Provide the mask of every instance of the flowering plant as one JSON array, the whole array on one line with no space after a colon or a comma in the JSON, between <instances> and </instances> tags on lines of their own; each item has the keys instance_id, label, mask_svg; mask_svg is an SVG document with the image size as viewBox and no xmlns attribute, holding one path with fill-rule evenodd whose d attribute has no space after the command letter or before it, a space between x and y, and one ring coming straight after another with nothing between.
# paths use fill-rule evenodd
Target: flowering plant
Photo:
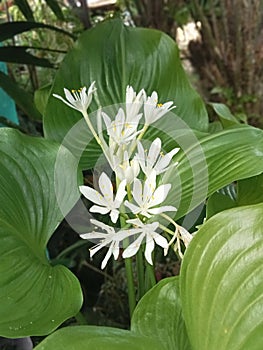
<instances>
[{"instance_id":1,"label":"flowering plant","mask_svg":"<svg viewBox=\"0 0 263 350\"><path fill-rule=\"evenodd\" d=\"M11 338L50 334L34 349L61 350L82 349L172 350L177 349L197 350L260 349L262 341L262 224L263 203L262 187L263 156L262 130L239 124L221 108L217 122L209 123L205 105L189 83L181 66L177 48L172 39L157 31L126 27L119 21L111 20L100 24L82 35L59 69L45 106L44 121L44 138L31 137L9 128L0 128L0 299L0 336ZM83 293L78 279L71 270L72 260L67 259L81 248L85 251L85 261L87 265L86 246L90 247L90 254L104 269L112 256L125 264L131 316L129 330L101 326L79 325L88 322L80 311L83 301ZM156 271L153 264L158 260L158 253L174 255L172 248L182 260L180 275L166 278L156 284ZM65 220L85 239L52 253L49 241L54 231L65 244L60 234ZM83 184L83 171L95 169L93 182ZM59 96L65 87L84 86L80 91L65 90L65 96ZM68 318L75 326L67 326L55 331ZM89 211L80 199L81 194L89 200ZM186 230L192 226L195 232L194 236ZM103 168L101 160L106 159L108 166ZM80 215L74 217L75 208Z\"/></svg>"}]
</instances>

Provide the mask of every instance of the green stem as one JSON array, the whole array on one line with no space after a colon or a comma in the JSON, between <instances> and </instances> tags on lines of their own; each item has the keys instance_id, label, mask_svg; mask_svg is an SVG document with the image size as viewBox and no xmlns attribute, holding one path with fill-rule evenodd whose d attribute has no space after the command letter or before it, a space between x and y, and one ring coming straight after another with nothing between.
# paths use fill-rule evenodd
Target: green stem
<instances>
[{"instance_id":1,"label":"green stem","mask_svg":"<svg viewBox=\"0 0 263 350\"><path fill-rule=\"evenodd\" d=\"M145 287L145 293L149 290L156 284L156 280L154 271L154 267L147 262L146 263L146 271L145 280L146 278Z\"/></svg>"},{"instance_id":2,"label":"green stem","mask_svg":"<svg viewBox=\"0 0 263 350\"><path fill-rule=\"evenodd\" d=\"M135 308L136 306L136 302L135 291L133 275L132 263L132 259L130 258L126 258L125 261L126 277L127 279L128 295L129 304L130 320L132 316Z\"/></svg>"},{"instance_id":3,"label":"green stem","mask_svg":"<svg viewBox=\"0 0 263 350\"><path fill-rule=\"evenodd\" d=\"M136 255L136 264L138 283L138 300L140 300L145 293L145 280L144 275L145 273L144 268L144 264L141 246L140 248Z\"/></svg>"},{"instance_id":4,"label":"green stem","mask_svg":"<svg viewBox=\"0 0 263 350\"><path fill-rule=\"evenodd\" d=\"M78 248L89 244L91 243L84 240L80 240L82 241L78 241L70 246L70 247L65 248L62 252L60 252L54 260L56 260L60 259L64 256Z\"/></svg>"}]
</instances>

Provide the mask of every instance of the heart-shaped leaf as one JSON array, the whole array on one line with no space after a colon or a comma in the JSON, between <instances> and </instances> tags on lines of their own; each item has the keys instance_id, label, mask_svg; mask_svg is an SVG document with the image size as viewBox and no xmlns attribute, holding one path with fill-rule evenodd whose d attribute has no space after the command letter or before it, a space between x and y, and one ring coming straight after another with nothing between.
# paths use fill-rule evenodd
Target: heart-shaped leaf
<instances>
[{"instance_id":1,"label":"heart-shaped leaf","mask_svg":"<svg viewBox=\"0 0 263 350\"><path fill-rule=\"evenodd\" d=\"M138 304L135 310L132 318L131 329L138 334L150 337L155 338L163 344L166 350L189 350L191 349L187 333L185 327L185 323L183 318L179 288L179 281L178 277L173 277L162 280L143 297Z\"/></svg>"},{"instance_id":2,"label":"heart-shaped leaf","mask_svg":"<svg viewBox=\"0 0 263 350\"><path fill-rule=\"evenodd\" d=\"M186 326L193 349L200 350L209 350L213 349L224 350L262 350L263 319L262 315L263 295L263 271L262 267L263 245L263 203L258 205L243 207L228 210L215 215L204 224L193 239L184 256L180 279L182 305Z\"/></svg>"},{"instance_id":3,"label":"heart-shaped leaf","mask_svg":"<svg viewBox=\"0 0 263 350\"><path fill-rule=\"evenodd\" d=\"M43 335L52 331L65 320L77 313L82 303L82 294L79 283L75 276L63 266L51 266L46 255L46 245L53 232L63 217L75 203L79 196L77 189L77 161L68 150L55 143L43 139L26 136L12 129L2 128L0 132L0 222L0 301L0 335L11 338L21 337L31 335Z\"/></svg>"},{"instance_id":4,"label":"heart-shaped leaf","mask_svg":"<svg viewBox=\"0 0 263 350\"><path fill-rule=\"evenodd\" d=\"M69 327L61 329L49 336L36 347L35 350L71 350L75 349L88 350L142 350L164 350L166 349L161 343L154 339L136 334L136 333L125 330L108 327L84 326L79 326L77 327Z\"/></svg>"}]
</instances>

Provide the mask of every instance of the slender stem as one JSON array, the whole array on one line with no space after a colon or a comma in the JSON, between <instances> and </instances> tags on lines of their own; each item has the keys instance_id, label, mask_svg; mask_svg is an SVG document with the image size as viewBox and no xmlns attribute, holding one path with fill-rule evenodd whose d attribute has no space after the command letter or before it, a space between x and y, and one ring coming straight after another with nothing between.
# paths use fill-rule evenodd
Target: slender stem
<instances>
[{"instance_id":1,"label":"slender stem","mask_svg":"<svg viewBox=\"0 0 263 350\"><path fill-rule=\"evenodd\" d=\"M138 300L140 300L145 293L145 285L144 272L145 274L144 268L144 264L141 246L140 248L136 255L136 265L138 280Z\"/></svg>"},{"instance_id":2,"label":"slender stem","mask_svg":"<svg viewBox=\"0 0 263 350\"><path fill-rule=\"evenodd\" d=\"M127 279L128 295L129 304L130 320L132 316L135 308L136 307L136 303L135 290L133 274L132 263L132 259L130 258L126 258L125 261L126 277Z\"/></svg>"},{"instance_id":3,"label":"slender stem","mask_svg":"<svg viewBox=\"0 0 263 350\"><path fill-rule=\"evenodd\" d=\"M146 263L146 268L145 281L145 293L153 287L156 283L156 279L154 271L154 267L147 262Z\"/></svg>"},{"instance_id":4,"label":"slender stem","mask_svg":"<svg viewBox=\"0 0 263 350\"><path fill-rule=\"evenodd\" d=\"M136 306L136 299L134 281L132 263L132 259L130 258L125 258L127 259L124 259L125 263L126 277L127 279L128 297L129 304L130 320L131 318L134 310ZM120 223L122 228L126 226L126 221L124 217L120 216ZM128 246L129 242L129 238L128 238L123 241L123 247L125 248ZM118 188L120 181L116 176L116 186L118 190Z\"/></svg>"},{"instance_id":5,"label":"slender stem","mask_svg":"<svg viewBox=\"0 0 263 350\"><path fill-rule=\"evenodd\" d=\"M102 143L95 130L93 127L93 126L89 118L88 113L83 111L82 113L85 120L89 128L97 142L102 148L102 149L104 152L103 148Z\"/></svg>"}]
</instances>

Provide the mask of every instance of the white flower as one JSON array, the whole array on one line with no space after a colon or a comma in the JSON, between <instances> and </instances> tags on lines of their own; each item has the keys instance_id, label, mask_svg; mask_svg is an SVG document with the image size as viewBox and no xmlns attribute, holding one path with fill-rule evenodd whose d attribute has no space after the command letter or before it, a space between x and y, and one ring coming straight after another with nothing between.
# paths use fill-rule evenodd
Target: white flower
<instances>
[{"instance_id":1,"label":"white flower","mask_svg":"<svg viewBox=\"0 0 263 350\"><path fill-rule=\"evenodd\" d=\"M113 156L114 162L114 167L113 169L119 180L123 180L126 179L127 183L127 184L131 184L135 178L136 178L140 171L139 162L135 159L131 160L130 162L129 158L128 151L124 151L123 159L122 160L117 156Z\"/></svg>"},{"instance_id":2,"label":"white flower","mask_svg":"<svg viewBox=\"0 0 263 350\"><path fill-rule=\"evenodd\" d=\"M111 255L113 255L115 260L118 258L119 254L120 245L123 240L130 235L130 230L122 231L115 232L114 228L96 220L90 219L91 223L97 226L95 229L99 228L108 233L93 231L89 233L81 234L80 237L84 239L94 240L95 239L99 239L100 241L99 243L90 249L90 257L92 258L94 254L104 247L109 246L108 251L101 264L101 268L104 269Z\"/></svg>"},{"instance_id":3,"label":"white flower","mask_svg":"<svg viewBox=\"0 0 263 350\"><path fill-rule=\"evenodd\" d=\"M106 113L102 112L102 115L107 128L107 132L110 137L110 146L115 144L119 145L127 145L132 140L133 140L140 131L137 131L138 124L140 119L142 115L134 116L133 120L129 121L126 120L124 112L122 108L119 108L118 112L114 121L113 122Z\"/></svg>"},{"instance_id":4,"label":"white flower","mask_svg":"<svg viewBox=\"0 0 263 350\"><path fill-rule=\"evenodd\" d=\"M166 239L158 233L156 231L159 225L157 221L149 224L144 224L138 219L132 219L125 222L130 223L136 227L140 229L140 234L138 238L126 248L122 254L123 258L127 258L132 256L136 254L143 240L145 239L146 246L145 249L145 257L149 264L153 265L152 258L152 253L154 249L155 243L165 249L168 249L168 243Z\"/></svg>"},{"instance_id":5,"label":"white flower","mask_svg":"<svg viewBox=\"0 0 263 350\"><path fill-rule=\"evenodd\" d=\"M146 95L146 94L143 88L136 96L136 93L131 86L128 85L126 89L126 119L127 121L131 121L138 115L144 101L145 101Z\"/></svg>"},{"instance_id":6,"label":"white flower","mask_svg":"<svg viewBox=\"0 0 263 350\"><path fill-rule=\"evenodd\" d=\"M53 96L61 100L67 105L72 108L80 112L85 114L87 109L88 108L90 104L92 99L92 95L96 89L94 86L95 84L95 80L90 86L88 90L88 94L86 91L87 89L88 88L84 87L78 90L71 90L71 93L68 89L64 88L64 93L66 98L65 100L62 96L55 94L53 94Z\"/></svg>"},{"instance_id":7,"label":"white flower","mask_svg":"<svg viewBox=\"0 0 263 350\"><path fill-rule=\"evenodd\" d=\"M158 96L156 92L154 91L150 97L148 97L144 104L144 109L145 125L149 125L153 123L159 119L167 113L174 108L176 108L176 106L172 106L174 102L170 101L163 104L158 103Z\"/></svg>"},{"instance_id":8,"label":"white flower","mask_svg":"<svg viewBox=\"0 0 263 350\"><path fill-rule=\"evenodd\" d=\"M140 165L142 170L146 176L149 176L153 169L155 170L157 175L158 175L164 172L168 169L168 166L171 161L173 156L181 149L179 148L175 148L166 154L164 155L161 151L161 140L157 137L152 143L149 149L147 156L146 157L146 152L143 147L140 141L138 141L137 146L138 152L135 157L138 161ZM174 166L178 164L178 161L172 165Z\"/></svg>"},{"instance_id":9,"label":"white flower","mask_svg":"<svg viewBox=\"0 0 263 350\"><path fill-rule=\"evenodd\" d=\"M177 209L172 206L166 206L156 207L165 200L171 187L171 184L167 184L161 185L156 188L156 174L154 170L153 170L150 175L146 180L143 188L141 181L136 178L134 180L132 193L134 201L138 204L136 205L131 203L126 200L124 203L126 207L127 207L131 210L133 214L140 214L145 216L149 218L153 215L161 213L167 211L176 211Z\"/></svg>"},{"instance_id":10,"label":"white flower","mask_svg":"<svg viewBox=\"0 0 263 350\"><path fill-rule=\"evenodd\" d=\"M88 199L94 203L99 205L94 205L90 208L90 212L105 214L110 213L110 217L113 223L117 222L119 215L119 208L126 194L125 188L126 184L126 180L124 180L119 184L115 198L113 198L113 187L111 182L108 176L103 172L99 178L99 187L102 194L90 187L86 186L79 186L80 192Z\"/></svg>"}]
</instances>

